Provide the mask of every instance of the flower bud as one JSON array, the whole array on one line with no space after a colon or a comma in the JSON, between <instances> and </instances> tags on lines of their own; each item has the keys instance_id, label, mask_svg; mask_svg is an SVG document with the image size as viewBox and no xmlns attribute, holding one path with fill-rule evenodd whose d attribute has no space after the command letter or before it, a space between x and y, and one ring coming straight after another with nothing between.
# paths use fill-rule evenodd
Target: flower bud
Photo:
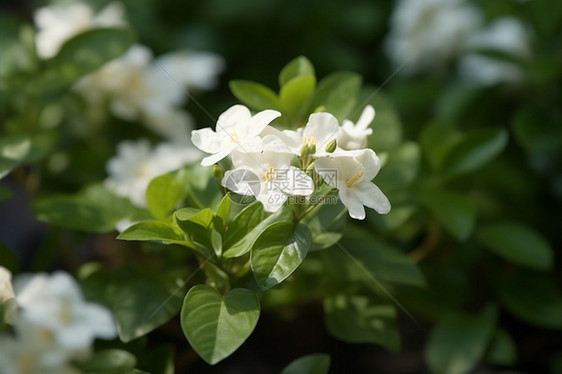
<instances>
[{"instance_id":1,"label":"flower bud","mask_svg":"<svg viewBox=\"0 0 562 374\"><path fill-rule=\"evenodd\" d=\"M337 142L336 139L333 139L326 147L326 152L331 153L333 153L335 150L337 146Z\"/></svg>"},{"instance_id":2,"label":"flower bud","mask_svg":"<svg viewBox=\"0 0 562 374\"><path fill-rule=\"evenodd\" d=\"M224 169L218 164L214 164L212 170L213 175L217 180L219 184L220 185L221 185L223 177L224 177Z\"/></svg>"}]
</instances>

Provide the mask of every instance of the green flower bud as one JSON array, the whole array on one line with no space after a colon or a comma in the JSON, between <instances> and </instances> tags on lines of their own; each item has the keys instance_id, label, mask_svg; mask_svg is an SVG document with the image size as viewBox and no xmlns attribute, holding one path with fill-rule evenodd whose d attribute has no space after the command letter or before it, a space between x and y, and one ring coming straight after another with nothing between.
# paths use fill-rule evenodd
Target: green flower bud
<instances>
[{"instance_id":1,"label":"green flower bud","mask_svg":"<svg viewBox=\"0 0 562 374\"><path fill-rule=\"evenodd\" d=\"M217 180L219 184L220 185L221 185L223 177L224 177L224 169L218 164L214 164L213 167L212 171L213 175Z\"/></svg>"},{"instance_id":2,"label":"green flower bud","mask_svg":"<svg viewBox=\"0 0 562 374\"><path fill-rule=\"evenodd\" d=\"M326 152L331 153L333 153L335 150L337 146L337 142L336 139L333 139L326 147Z\"/></svg>"}]
</instances>

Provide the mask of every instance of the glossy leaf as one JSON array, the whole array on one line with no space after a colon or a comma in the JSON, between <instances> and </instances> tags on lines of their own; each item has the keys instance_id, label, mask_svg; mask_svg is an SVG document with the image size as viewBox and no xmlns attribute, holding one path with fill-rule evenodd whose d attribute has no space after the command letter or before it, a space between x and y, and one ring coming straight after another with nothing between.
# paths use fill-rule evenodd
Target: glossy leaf
<instances>
[{"instance_id":1,"label":"glossy leaf","mask_svg":"<svg viewBox=\"0 0 562 374\"><path fill-rule=\"evenodd\" d=\"M335 337L346 342L353 343L372 343L381 345L392 352L398 352L400 349L400 336L395 322L396 316L396 308L391 304L360 295L354 295L338 294L326 297L324 301L325 320L328 331Z\"/></svg>"},{"instance_id":2,"label":"glossy leaf","mask_svg":"<svg viewBox=\"0 0 562 374\"><path fill-rule=\"evenodd\" d=\"M330 368L330 362L331 360L329 355L321 353L314 354L310 354L299 358L293 361L282 370L280 374L327 374Z\"/></svg>"},{"instance_id":3,"label":"glossy leaf","mask_svg":"<svg viewBox=\"0 0 562 374\"><path fill-rule=\"evenodd\" d=\"M77 362L76 365L83 374L96 374L100 373L107 374L118 374L127 372L133 369L136 364L136 359L134 355L124 350L112 349L110 350L106 350L95 352L86 360Z\"/></svg>"},{"instance_id":4,"label":"glossy leaf","mask_svg":"<svg viewBox=\"0 0 562 374\"><path fill-rule=\"evenodd\" d=\"M293 273L305 258L311 246L311 234L309 229L303 224L296 224L288 222L278 222L265 230L259 237L252 248L250 257L252 269L257 283L262 290L266 290L280 283Z\"/></svg>"},{"instance_id":5,"label":"glossy leaf","mask_svg":"<svg viewBox=\"0 0 562 374\"><path fill-rule=\"evenodd\" d=\"M305 75L303 76L295 77L283 86L280 91L279 100L281 108L288 113L295 115L301 112L304 112L305 106L310 96L314 91L316 84L316 78L311 75Z\"/></svg>"},{"instance_id":6,"label":"glossy leaf","mask_svg":"<svg viewBox=\"0 0 562 374\"><path fill-rule=\"evenodd\" d=\"M516 345L513 339L507 331L503 329L497 329L492 338L484 359L487 362L497 365L510 366L515 364L517 358Z\"/></svg>"},{"instance_id":7,"label":"glossy leaf","mask_svg":"<svg viewBox=\"0 0 562 374\"><path fill-rule=\"evenodd\" d=\"M497 129L483 129L475 130L467 135L448 153L444 163L444 172L448 175L454 175L470 173L475 171L484 166L500 154L504 149L507 144L508 136L505 130L499 128Z\"/></svg>"},{"instance_id":8,"label":"glossy leaf","mask_svg":"<svg viewBox=\"0 0 562 374\"><path fill-rule=\"evenodd\" d=\"M194 244L188 240L185 236L177 232L172 224L164 221L143 221L135 224L129 227L116 238L118 239L132 241L154 241L166 244L177 244L193 248Z\"/></svg>"},{"instance_id":9,"label":"glossy leaf","mask_svg":"<svg viewBox=\"0 0 562 374\"><path fill-rule=\"evenodd\" d=\"M552 269L554 253L552 248L546 239L532 228L522 224L511 222L502 222L489 225L482 228L477 231L477 237L488 249L500 256L519 265L528 267L532 269L545 271Z\"/></svg>"},{"instance_id":10,"label":"glossy leaf","mask_svg":"<svg viewBox=\"0 0 562 374\"><path fill-rule=\"evenodd\" d=\"M282 87L294 78L307 75L314 76L315 74L314 68L311 62L307 58L303 56L299 56L287 64L281 71L279 75L279 86Z\"/></svg>"},{"instance_id":11,"label":"glossy leaf","mask_svg":"<svg viewBox=\"0 0 562 374\"><path fill-rule=\"evenodd\" d=\"M268 109L278 109L279 105L279 101L275 92L269 88L261 84L254 82L242 80L233 80L235 81L230 81L229 86L234 96L244 104L256 111L262 111Z\"/></svg>"},{"instance_id":12,"label":"glossy leaf","mask_svg":"<svg viewBox=\"0 0 562 374\"><path fill-rule=\"evenodd\" d=\"M146 191L146 198L149 210L157 219L165 219L176 209L178 205L185 197L186 193L186 189L174 178L170 175L166 174L154 178L149 184Z\"/></svg>"},{"instance_id":13,"label":"glossy leaf","mask_svg":"<svg viewBox=\"0 0 562 374\"><path fill-rule=\"evenodd\" d=\"M450 314L440 320L431 332L425 352L425 358L431 373L436 374L460 374L469 373L483 357L487 346L493 335L498 311L494 308L486 308L479 315Z\"/></svg>"},{"instance_id":14,"label":"glossy leaf","mask_svg":"<svg viewBox=\"0 0 562 374\"><path fill-rule=\"evenodd\" d=\"M256 201L245 208L237 215L229 225L225 234L223 244L224 251L223 256L228 258L241 256L249 252L257 239L268 227L279 221L283 221L288 214L288 209L284 206L278 212L271 214L264 211L260 202Z\"/></svg>"},{"instance_id":15,"label":"glossy leaf","mask_svg":"<svg viewBox=\"0 0 562 374\"><path fill-rule=\"evenodd\" d=\"M233 289L223 296L207 285L198 285L191 288L185 297L181 313L181 323L184 333L193 349L208 363L213 365L229 356L249 337L256 325L260 314L260 307L258 298L251 290L239 288Z\"/></svg>"}]
</instances>

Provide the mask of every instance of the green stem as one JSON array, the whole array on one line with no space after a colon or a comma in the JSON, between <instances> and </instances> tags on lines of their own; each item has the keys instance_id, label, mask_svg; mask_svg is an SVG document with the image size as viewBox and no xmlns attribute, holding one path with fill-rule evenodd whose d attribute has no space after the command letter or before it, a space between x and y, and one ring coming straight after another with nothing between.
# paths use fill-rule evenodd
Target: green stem
<instances>
[{"instance_id":1,"label":"green stem","mask_svg":"<svg viewBox=\"0 0 562 374\"><path fill-rule=\"evenodd\" d=\"M321 196L319 198L315 204L309 206L303 213L296 217L295 218L295 222L297 222L301 221L304 217L310 213L320 204L324 201L326 197L335 191L336 191L336 188L331 188Z\"/></svg>"}]
</instances>

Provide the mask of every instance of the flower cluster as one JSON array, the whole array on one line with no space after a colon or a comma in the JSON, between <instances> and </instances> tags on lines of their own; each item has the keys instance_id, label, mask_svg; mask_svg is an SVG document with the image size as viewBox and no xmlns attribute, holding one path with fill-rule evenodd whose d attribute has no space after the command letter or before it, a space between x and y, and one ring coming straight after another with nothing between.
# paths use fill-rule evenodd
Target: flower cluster
<instances>
[{"instance_id":1,"label":"flower cluster","mask_svg":"<svg viewBox=\"0 0 562 374\"><path fill-rule=\"evenodd\" d=\"M494 51L502 53L514 59L524 59L530 56L530 33L520 20L513 17L496 18L487 28L483 24L484 16L480 10L469 2L464 0L400 0L393 13L391 21L391 30L386 40L386 51L391 59L404 75L441 68L454 57L463 54L459 63L459 73L461 77L480 84L487 85L503 82L517 82L522 76L521 69L515 64L507 60L499 60L476 52L481 51Z\"/></svg>"},{"instance_id":2,"label":"flower cluster","mask_svg":"<svg viewBox=\"0 0 562 374\"><path fill-rule=\"evenodd\" d=\"M85 358L89 355L94 338L112 339L116 337L116 328L111 313L104 307L84 300L80 290L74 279L66 273L58 272L51 275L41 274L27 276L23 275L17 278L12 288L10 271L0 266L0 288L3 305L9 302L15 306L5 320L14 326L16 336L0 335L0 372L4 374L47 373L73 373L77 372L69 365L71 361Z\"/></svg>"},{"instance_id":3,"label":"flower cluster","mask_svg":"<svg viewBox=\"0 0 562 374\"><path fill-rule=\"evenodd\" d=\"M117 117L129 121L141 121L153 132L171 141L177 142L181 141L188 142L189 131L192 127L192 120L188 113L180 108L186 101L186 90L195 89L209 90L217 84L217 75L223 70L224 62L222 58L212 53L180 51L172 52L154 59L152 52L148 47L141 45L134 45L121 57L109 62L96 71L80 79L74 86L74 90L82 96L86 103L89 116L94 122L101 122L105 114L104 106L108 103L110 112ZM48 58L54 56L65 42L72 37L87 30L102 27L118 27L127 25L123 4L111 3L97 13L89 5L78 3L52 5L41 8L35 13L35 21L39 30L36 39L39 57Z\"/></svg>"},{"instance_id":4,"label":"flower cluster","mask_svg":"<svg viewBox=\"0 0 562 374\"><path fill-rule=\"evenodd\" d=\"M348 209L351 217L357 219L365 219L364 205L382 214L389 212L391 203L376 185L371 182L382 166L379 159L373 150L364 148L367 143L367 136L373 131L367 128L375 116L374 108L369 105L365 108L357 124L347 120L340 126L337 119L330 113L312 113L305 126L296 130L278 130L270 124L282 114L274 110L265 110L252 115L246 106L235 105L223 113L218 119L215 131L209 128L192 131L192 141L196 147L212 155L203 159L202 164L208 166L218 162L230 156L234 168L225 172L222 185L235 193L252 195L263 204L265 211L276 212L287 200L289 195L308 196L315 192L315 176L321 177L326 184L337 190L341 201ZM248 172L254 178L247 178Z\"/></svg>"}]
</instances>

